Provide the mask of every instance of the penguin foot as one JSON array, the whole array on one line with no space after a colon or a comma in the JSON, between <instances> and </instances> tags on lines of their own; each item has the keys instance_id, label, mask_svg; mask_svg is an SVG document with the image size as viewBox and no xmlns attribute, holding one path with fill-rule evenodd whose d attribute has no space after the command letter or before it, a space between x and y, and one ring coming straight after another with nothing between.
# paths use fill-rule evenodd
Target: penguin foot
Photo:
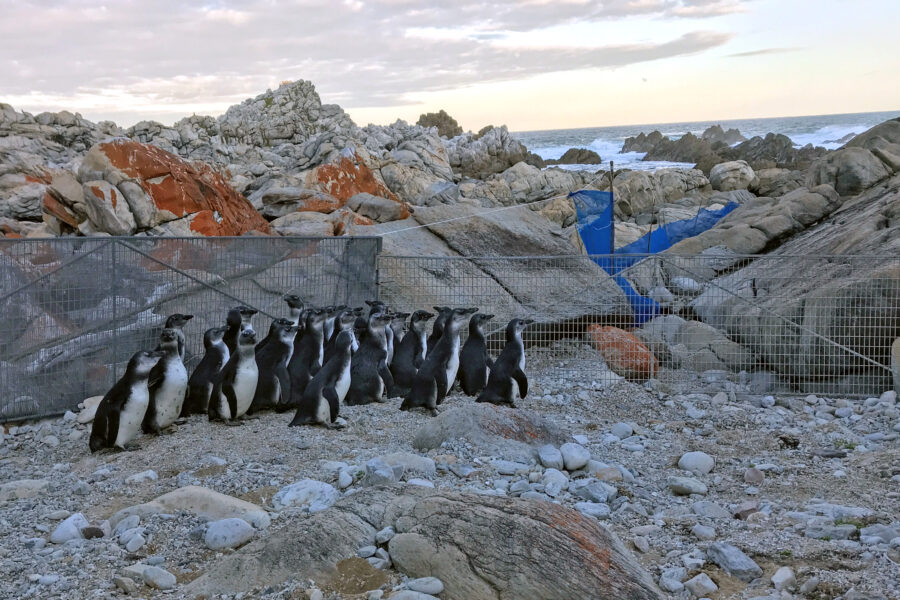
<instances>
[{"instance_id":1,"label":"penguin foot","mask_svg":"<svg viewBox=\"0 0 900 600\"><path fill-rule=\"evenodd\" d=\"M165 429L160 431L160 434L169 435L171 435L177 432L178 428L174 423L173 425L172 425Z\"/></svg>"},{"instance_id":2,"label":"penguin foot","mask_svg":"<svg viewBox=\"0 0 900 600\"><path fill-rule=\"evenodd\" d=\"M238 420L227 420L224 422L226 426L235 427L242 426L244 423Z\"/></svg>"},{"instance_id":3,"label":"penguin foot","mask_svg":"<svg viewBox=\"0 0 900 600\"><path fill-rule=\"evenodd\" d=\"M127 444L123 446L122 445L121 450L127 452L131 452L140 450L141 448L139 445L135 444Z\"/></svg>"},{"instance_id":4,"label":"penguin foot","mask_svg":"<svg viewBox=\"0 0 900 600\"><path fill-rule=\"evenodd\" d=\"M436 408L434 408L429 411L431 416L433 417L437 417L439 413L438 412Z\"/></svg>"},{"instance_id":5,"label":"penguin foot","mask_svg":"<svg viewBox=\"0 0 900 600\"><path fill-rule=\"evenodd\" d=\"M174 422L175 425L182 425L187 424L188 420L186 416L185 417L181 417Z\"/></svg>"},{"instance_id":6,"label":"penguin foot","mask_svg":"<svg viewBox=\"0 0 900 600\"><path fill-rule=\"evenodd\" d=\"M335 422L333 423L327 423L326 426L328 429L335 430L341 430L345 428L346 428L346 424L342 423Z\"/></svg>"}]
</instances>

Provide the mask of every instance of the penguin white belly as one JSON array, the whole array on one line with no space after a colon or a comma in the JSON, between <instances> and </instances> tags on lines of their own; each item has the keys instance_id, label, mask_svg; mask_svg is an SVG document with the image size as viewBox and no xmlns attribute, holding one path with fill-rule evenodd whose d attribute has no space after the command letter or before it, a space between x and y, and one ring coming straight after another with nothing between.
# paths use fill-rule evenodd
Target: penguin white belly
<instances>
[{"instance_id":1,"label":"penguin white belly","mask_svg":"<svg viewBox=\"0 0 900 600\"><path fill-rule=\"evenodd\" d=\"M183 364L179 361L174 361L167 365L162 384L155 395L156 420L158 428L163 429L173 424L180 414L188 381L188 376Z\"/></svg>"},{"instance_id":2,"label":"penguin white belly","mask_svg":"<svg viewBox=\"0 0 900 600\"><path fill-rule=\"evenodd\" d=\"M343 403L349 389L351 382L350 365L349 361L347 365L343 370L335 385L336 394L340 402Z\"/></svg>"},{"instance_id":3,"label":"penguin white belly","mask_svg":"<svg viewBox=\"0 0 900 600\"><path fill-rule=\"evenodd\" d=\"M248 360L239 366L235 375L234 389L236 401L236 413L232 418L240 417L246 413L250 406L254 397L258 381L258 368L254 360Z\"/></svg>"},{"instance_id":4,"label":"penguin white belly","mask_svg":"<svg viewBox=\"0 0 900 600\"><path fill-rule=\"evenodd\" d=\"M420 335L420 357L423 362L426 357L427 351L427 338L424 332Z\"/></svg>"},{"instance_id":5,"label":"penguin white belly","mask_svg":"<svg viewBox=\"0 0 900 600\"><path fill-rule=\"evenodd\" d=\"M327 399L321 394L318 399L318 403L316 411L316 421L319 423L326 424L331 422L331 418L330 405Z\"/></svg>"},{"instance_id":6,"label":"penguin white belly","mask_svg":"<svg viewBox=\"0 0 900 600\"><path fill-rule=\"evenodd\" d=\"M114 445L121 448L136 438L139 434L142 422L149 404L149 393L146 381L132 388L131 394L124 404L120 412L118 428Z\"/></svg>"},{"instance_id":7,"label":"penguin white belly","mask_svg":"<svg viewBox=\"0 0 900 600\"><path fill-rule=\"evenodd\" d=\"M227 420L231 420L232 418L230 406L225 395L220 393L219 397L216 399L218 403L219 409L219 414L221 418Z\"/></svg>"},{"instance_id":8,"label":"penguin white belly","mask_svg":"<svg viewBox=\"0 0 900 600\"><path fill-rule=\"evenodd\" d=\"M359 348L359 342L355 334L354 334L351 329L352 343L351 341L352 352L355 353Z\"/></svg>"},{"instance_id":9,"label":"penguin white belly","mask_svg":"<svg viewBox=\"0 0 900 600\"><path fill-rule=\"evenodd\" d=\"M456 338L447 365L447 383L448 387L447 394L453 386L455 381L459 366L460 359L459 357L460 345L459 338Z\"/></svg>"},{"instance_id":10,"label":"penguin white belly","mask_svg":"<svg viewBox=\"0 0 900 600\"><path fill-rule=\"evenodd\" d=\"M319 368L320 366L320 369L323 365L324 353L324 347L321 343L318 347L318 352L316 361Z\"/></svg>"}]
</instances>

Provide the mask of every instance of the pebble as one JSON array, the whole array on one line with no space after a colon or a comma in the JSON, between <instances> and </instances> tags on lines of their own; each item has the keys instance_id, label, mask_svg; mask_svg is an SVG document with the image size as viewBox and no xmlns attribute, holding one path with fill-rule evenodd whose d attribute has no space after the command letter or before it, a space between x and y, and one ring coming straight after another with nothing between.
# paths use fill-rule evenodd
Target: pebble
<instances>
[{"instance_id":1,"label":"pebble","mask_svg":"<svg viewBox=\"0 0 900 600\"><path fill-rule=\"evenodd\" d=\"M723 507L713 501L705 500L701 500L691 504L691 510L697 515L701 517L712 518L732 518L732 514Z\"/></svg>"},{"instance_id":2,"label":"pebble","mask_svg":"<svg viewBox=\"0 0 900 600\"><path fill-rule=\"evenodd\" d=\"M127 595L136 595L138 592L138 587L135 581L129 577L119 576L115 576L113 580L114 585L124 592Z\"/></svg>"},{"instance_id":3,"label":"pebble","mask_svg":"<svg viewBox=\"0 0 900 600\"><path fill-rule=\"evenodd\" d=\"M42 443L53 448L59 446L60 440L54 435L48 435L42 439Z\"/></svg>"},{"instance_id":4,"label":"pebble","mask_svg":"<svg viewBox=\"0 0 900 600\"><path fill-rule=\"evenodd\" d=\"M718 591L718 586L704 573L700 573L688 581L684 582L684 586L696 597L701 598Z\"/></svg>"},{"instance_id":5,"label":"pebble","mask_svg":"<svg viewBox=\"0 0 900 600\"><path fill-rule=\"evenodd\" d=\"M646 553L649 552L650 548L649 540L643 536L635 536L632 541L636 549L642 553Z\"/></svg>"},{"instance_id":6,"label":"pebble","mask_svg":"<svg viewBox=\"0 0 900 600\"><path fill-rule=\"evenodd\" d=\"M439 600L438 598L432 595L411 590L403 590L394 593L390 596L390 600Z\"/></svg>"},{"instance_id":7,"label":"pebble","mask_svg":"<svg viewBox=\"0 0 900 600\"><path fill-rule=\"evenodd\" d=\"M590 459L590 452L579 444L573 443L565 443L560 448L566 470L573 471L580 469L586 465Z\"/></svg>"},{"instance_id":8,"label":"pebble","mask_svg":"<svg viewBox=\"0 0 900 600\"><path fill-rule=\"evenodd\" d=\"M70 540L82 538L81 529L90 525L82 513L75 513L60 523L53 532L50 537L50 541L55 544L62 544Z\"/></svg>"},{"instance_id":9,"label":"pebble","mask_svg":"<svg viewBox=\"0 0 900 600\"><path fill-rule=\"evenodd\" d=\"M752 467L745 470L743 476L744 482L750 484L756 485L760 484L764 481L765 477L764 472L757 468Z\"/></svg>"},{"instance_id":10,"label":"pebble","mask_svg":"<svg viewBox=\"0 0 900 600\"><path fill-rule=\"evenodd\" d=\"M546 468L551 468L559 470L564 468L564 463L562 453L554 446L549 444L543 446L538 449L538 457L541 464Z\"/></svg>"},{"instance_id":11,"label":"pebble","mask_svg":"<svg viewBox=\"0 0 900 600\"><path fill-rule=\"evenodd\" d=\"M675 567L663 570L659 582L660 587L669 592L674 593L681 592L684 588L683 580L687 577L687 569L683 567Z\"/></svg>"},{"instance_id":12,"label":"pebble","mask_svg":"<svg viewBox=\"0 0 900 600\"><path fill-rule=\"evenodd\" d=\"M707 486L701 482L693 478L685 477L669 477L667 481L667 485L672 492L677 495L683 495L698 494L705 495L708 490Z\"/></svg>"},{"instance_id":13,"label":"pebble","mask_svg":"<svg viewBox=\"0 0 900 600\"><path fill-rule=\"evenodd\" d=\"M340 493L330 484L310 479L305 479L281 488L272 498L272 504L275 509L280 511L288 507L300 507L311 513L319 512L328 508L339 499Z\"/></svg>"},{"instance_id":14,"label":"pebble","mask_svg":"<svg viewBox=\"0 0 900 600\"><path fill-rule=\"evenodd\" d=\"M584 514L600 520L609 518L611 511L610 507L606 504L587 502L579 502L575 504L575 509Z\"/></svg>"},{"instance_id":15,"label":"pebble","mask_svg":"<svg viewBox=\"0 0 900 600\"><path fill-rule=\"evenodd\" d=\"M716 530L712 527L702 525L698 523L691 529L691 533L700 540L707 541L715 539L716 535Z\"/></svg>"},{"instance_id":16,"label":"pebble","mask_svg":"<svg viewBox=\"0 0 900 600\"><path fill-rule=\"evenodd\" d=\"M375 536L376 542L379 544L385 544L393 538L396 534L395 528L388 526L381 530L376 533Z\"/></svg>"},{"instance_id":17,"label":"pebble","mask_svg":"<svg viewBox=\"0 0 900 600\"><path fill-rule=\"evenodd\" d=\"M792 589L796 584L796 578L793 570L789 567L780 567L771 578L771 580L776 590L778 591Z\"/></svg>"},{"instance_id":18,"label":"pebble","mask_svg":"<svg viewBox=\"0 0 900 600\"><path fill-rule=\"evenodd\" d=\"M176 584L176 579L174 575L164 569L154 566L144 566L142 574L144 581L148 586L162 590L166 590L174 588Z\"/></svg>"},{"instance_id":19,"label":"pebble","mask_svg":"<svg viewBox=\"0 0 900 600\"><path fill-rule=\"evenodd\" d=\"M129 552L134 553L146 544L146 538L140 533L134 533L136 534L129 536L125 545L125 549Z\"/></svg>"},{"instance_id":20,"label":"pebble","mask_svg":"<svg viewBox=\"0 0 900 600\"><path fill-rule=\"evenodd\" d=\"M424 577L422 578L412 579L407 582L407 585L410 590L426 594L436 595L442 593L444 589L444 586L441 580L435 577Z\"/></svg>"},{"instance_id":21,"label":"pebble","mask_svg":"<svg viewBox=\"0 0 900 600\"><path fill-rule=\"evenodd\" d=\"M623 422L619 422L612 426L609 432L620 440L630 437L633 433L633 429L631 425Z\"/></svg>"},{"instance_id":22,"label":"pebble","mask_svg":"<svg viewBox=\"0 0 900 600\"><path fill-rule=\"evenodd\" d=\"M358 558L368 558L374 556L377 549L377 546L365 546L358 549L357 554Z\"/></svg>"},{"instance_id":23,"label":"pebble","mask_svg":"<svg viewBox=\"0 0 900 600\"><path fill-rule=\"evenodd\" d=\"M254 527L241 518L227 518L210 523L207 529L204 537L204 541L207 547L213 550L219 550L227 548L235 548L242 545L252 539L255 533Z\"/></svg>"},{"instance_id":24,"label":"pebble","mask_svg":"<svg viewBox=\"0 0 900 600\"><path fill-rule=\"evenodd\" d=\"M683 470L689 471L695 474L704 475L709 473L714 468L715 462L713 458L705 452L696 451L684 454L680 459L678 463L678 467Z\"/></svg>"}]
</instances>

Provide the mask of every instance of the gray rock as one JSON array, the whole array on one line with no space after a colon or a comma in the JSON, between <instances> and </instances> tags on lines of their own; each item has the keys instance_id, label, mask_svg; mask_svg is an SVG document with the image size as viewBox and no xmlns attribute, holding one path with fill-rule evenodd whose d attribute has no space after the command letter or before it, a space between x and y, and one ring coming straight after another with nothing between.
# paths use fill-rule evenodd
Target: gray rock
<instances>
[{"instance_id":1,"label":"gray rock","mask_svg":"<svg viewBox=\"0 0 900 600\"><path fill-rule=\"evenodd\" d=\"M610 432L621 440L630 437L633 433L633 429L631 425L623 422L619 422L612 426Z\"/></svg>"},{"instance_id":2,"label":"gray rock","mask_svg":"<svg viewBox=\"0 0 900 600\"><path fill-rule=\"evenodd\" d=\"M762 570L752 559L739 549L733 545L722 542L715 542L707 550L708 558L729 574L748 583L753 580L762 576Z\"/></svg>"},{"instance_id":3,"label":"gray rock","mask_svg":"<svg viewBox=\"0 0 900 600\"><path fill-rule=\"evenodd\" d=\"M704 475L712 471L715 464L714 458L704 452L695 451L686 453L679 459L678 468L700 475Z\"/></svg>"},{"instance_id":4,"label":"gray rock","mask_svg":"<svg viewBox=\"0 0 900 600\"><path fill-rule=\"evenodd\" d=\"M368 545L370 546L365 546L360 548L357 552L357 556L361 558L368 558L374 556L377 549L377 546Z\"/></svg>"},{"instance_id":5,"label":"gray rock","mask_svg":"<svg viewBox=\"0 0 900 600\"><path fill-rule=\"evenodd\" d=\"M242 545L252 539L255 533L254 527L242 519L236 518L229 518L216 521L210 523L205 533L204 540L207 547L213 550L220 550L226 548L235 548Z\"/></svg>"},{"instance_id":6,"label":"gray rock","mask_svg":"<svg viewBox=\"0 0 900 600\"><path fill-rule=\"evenodd\" d=\"M609 518L611 514L611 509L606 503L581 502L575 503L575 509L584 514L601 520Z\"/></svg>"},{"instance_id":7,"label":"gray rock","mask_svg":"<svg viewBox=\"0 0 900 600\"><path fill-rule=\"evenodd\" d=\"M407 585L410 590L426 594L436 595L442 593L444 589L443 583L437 577L421 577L423 578L412 579L407 582Z\"/></svg>"},{"instance_id":8,"label":"gray rock","mask_svg":"<svg viewBox=\"0 0 900 600\"><path fill-rule=\"evenodd\" d=\"M684 582L684 586L696 597L700 598L707 597L718 590L718 586L704 573L700 573L688 581Z\"/></svg>"},{"instance_id":9,"label":"gray rock","mask_svg":"<svg viewBox=\"0 0 900 600\"><path fill-rule=\"evenodd\" d=\"M545 489L544 490L546 494L552 497L558 496L560 492L568 486L568 478L566 474L556 469L546 469L543 474L541 482Z\"/></svg>"},{"instance_id":10,"label":"gray rock","mask_svg":"<svg viewBox=\"0 0 900 600\"><path fill-rule=\"evenodd\" d=\"M707 541L715 539L716 535L716 531L713 527L705 526L698 523L691 529L691 533L700 540Z\"/></svg>"},{"instance_id":11,"label":"gray rock","mask_svg":"<svg viewBox=\"0 0 900 600\"><path fill-rule=\"evenodd\" d=\"M391 595L389 600L439 600L437 597L429 594L411 590L401 590Z\"/></svg>"},{"instance_id":12,"label":"gray rock","mask_svg":"<svg viewBox=\"0 0 900 600\"><path fill-rule=\"evenodd\" d=\"M82 513L75 513L60 523L51 534L50 541L55 544L61 544L74 539L82 539L81 529L89 526L89 523Z\"/></svg>"},{"instance_id":13,"label":"gray rock","mask_svg":"<svg viewBox=\"0 0 900 600\"><path fill-rule=\"evenodd\" d=\"M126 532L137 527L140 523L140 517L137 515L132 515L123 519L117 523L113 531L115 536L119 537Z\"/></svg>"},{"instance_id":14,"label":"gray rock","mask_svg":"<svg viewBox=\"0 0 900 600\"><path fill-rule=\"evenodd\" d=\"M804 536L815 539L842 540L848 540L857 533L857 529L855 525L849 524L834 525L832 521L828 519L815 519L808 524L804 532Z\"/></svg>"},{"instance_id":15,"label":"gray rock","mask_svg":"<svg viewBox=\"0 0 900 600\"><path fill-rule=\"evenodd\" d=\"M142 574L144 581L147 585L156 589L164 590L173 589L177 582L175 576L162 568L154 566L145 566Z\"/></svg>"},{"instance_id":16,"label":"gray rock","mask_svg":"<svg viewBox=\"0 0 900 600\"><path fill-rule=\"evenodd\" d=\"M721 163L714 166L710 171L709 180L714 190L725 191L741 190L746 189L754 182L755 174L753 170L746 161L740 160Z\"/></svg>"},{"instance_id":17,"label":"gray rock","mask_svg":"<svg viewBox=\"0 0 900 600\"><path fill-rule=\"evenodd\" d=\"M693 478L685 477L669 477L667 481L668 488L676 495L683 495L698 494L705 495L707 492L707 486L701 482Z\"/></svg>"},{"instance_id":18,"label":"gray rock","mask_svg":"<svg viewBox=\"0 0 900 600\"><path fill-rule=\"evenodd\" d=\"M272 505L277 510L282 510L290 506L303 508L311 513L322 511L334 504L340 496L339 492L330 484L310 479L305 479L282 488L272 497Z\"/></svg>"},{"instance_id":19,"label":"gray rock","mask_svg":"<svg viewBox=\"0 0 900 600\"><path fill-rule=\"evenodd\" d=\"M774 588L779 591L791 589L797 584L796 577L793 571L790 567L780 567L771 578Z\"/></svg>"},{"instance_id":20,"label":"gray rock","mask_svg":"<svg viewBox=\"0 0 900 600\"><path fill-rule=\"evenodd\" d=\"M23 479L0 484L0 502L5 502L13 500L33 498L38 497L48 490L50 486L49 480L43 479Z\"/></svg>"},{"instance_id":21,"label":"gray rock","mask_svg":"<svg viewBox=\"0 0 900 600\"><path fill-rule=\"evenodd\" d=\"M375 534L375 539L378 544L384 544L390 541L396 534L394 527L389 526L382 529Z\"/></svg>"},{"instance_id":22,"label":"gray rock","mask_svg":"<svg viewBox=\"0 0 900 600\"><path fill-rule=\"evenodd\" d=\"M244 519L258 529L265 529L270 523L270 518L266 511L254 504L198 486L188 486L173 491L158 497L150 502L134 506L118 511L110 520L112 526L116 527L119 522L132 515L143 516L162 513L170 514L182 511L213 520L235 517Z\"/></svg>"},{"instance_id":23,"label":"gray rock","mask_svg":"<svg viewBox=\"0 0 900 600\"><path fill-rule=\"evenodd\" d=\"M139 530L143 530L137 527L132 535L126 535L123 539L125 549L129 552L134 553L145 545L147 540Z\"/></svg>"},{"instance_id":24,"label":"gray rock","mask_svg":"<svg viewBox=\"0 0 900 600\"><path fill-rule=\"evenodd\" d=\"M660 587L666 591L676 593L684 589L684 584L682 583L687 576L687 569L683 567L675 567L663 570L659 582Z\"/></svg>"},{"instance_id":25,"label":"gray rock","mask_svg":"<svg viewBox=\"0 0 900 600\"><path fill-rule=\"evenodd\" d=\"M134 580L129 577L120 577L118 576L113 578L113 584L127 595L136 595L138 592L138 587Z\"/></svg>"},{"instance_id":26,"label":"gray rock","mask_svg":"<svg viewBox=\"0 0 900 600\"><path fill-rule=\"evenodd\" d=\"M562 454L556 447L550 444L546 444L538 449L538 457L541 463L545 468L562 469L564 468L564 463Z\"/></svg>"},{"instance_id":27,"label":"gray rock","mask_svg":"<svg viewBox=\"0 0 900 600\"><path fill-rule=\"evenodd\" d=\"M579 444L571 443L565 443L560 448L560 450L566 470L574 471L586 466L591 457L589 451Z\"/></svg>"},{"instance_id":28,"label":"gray rock","mask_svg":"<svg viewBox=\"0 0 900 600\"><path fill-rule=\"evenodd\" d=\"M133 474L125 479L125 483L130 484L135 484L158 480L158 474L153 470L146 470L141 472Z\"/></svg>"}]
</instances>

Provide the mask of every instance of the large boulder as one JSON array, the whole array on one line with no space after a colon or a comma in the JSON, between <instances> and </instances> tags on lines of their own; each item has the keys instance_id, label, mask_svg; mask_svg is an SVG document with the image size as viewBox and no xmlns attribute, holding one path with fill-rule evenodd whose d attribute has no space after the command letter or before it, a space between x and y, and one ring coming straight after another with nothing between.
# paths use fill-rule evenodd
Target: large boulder
<instances>
[{"instance_id":1,"label":"large boulder","mask_svg":"<svg viewBox=\"0 0 900 600\"><path fill-rule=\"evenodd\" d=\"M714 190L723 191L729 191L746 189L753 183L755 176L754 171L746 161L740 160L721 163L713 167L710 172L710 182Z\"/></svg>"},{"instance_id":2,"label":"large boulder","mask_svg":"<svg viewBox=\"0 0 900 600\"><path fill-rule=\"evenodd\" d=\"M125 508L115 513L110 519L112 527L122 520L132 515L136 515L142 518L152 514L186 512L212 520L232 518L240 518L259 529L267 528L271 520L267 512L257 505L198 486L186 486L160 496L149 502Z\"/></svg>"},{"instance_id":3,"label":"large boulder","mask_svg":"<svg viewBox=\"0 0 900 600\"><path fill-rule=\"evenodd\" d=\"M280 584L288 579L326 581L336 576L338 562L356 555L357 548L374 543L376 531L391 525L397 532L387 547L395 566L409 578L433 576L444 582L442 597L447 600L541 598L545 600L580 598L606 599L655 599L663 597L647 573L614 534L592 518L556 504L517 499L453 493L409 486L402 488L369 488L344 498L329 509L290 523L280 532L253 542L216 562L206 573L186 586L185 592L191 596L245 593Z\"/></svg>"},{"instance_id":4,"label":"large boulder","mask_svg":"<svg viewBox=\"0 0 900 600\"><path fill-rule=\"evenodd\" d=\"M747 369L754 364L754 357L747 349L727 337L724 333L705 323L697 321L688 321L676 315L664 315L653 319L644 324L635 334L658 354L663 354L673 368L679 368L702 372L708 370L729 370L735 372ZM657 350L662 346L661 352Z\"/></svg>"},{"instance_id":5,"label":"large boulder","mask_svg":"<svg viewBox=\"0 0 900 600\"><path fill-rule=\"evenodd\" d=\"M545 165L562 164L589 164L598 165L602 163L602 159L599 154L592 150L584 148L570 148L558 159L549 159L544 161Z\"/></svg>"},{"instance_id":6,"label":"large boulder","mask_svg":"<svg viewBox=\"0 0 900 600\"><path fill-rule=\"evenodd\" d=\"M615 207L616 215L621 218L627 218L642 214L652 213L664 204L680 200L686 196L696 197L698 202L706 197L711 183L701 171L695 169L669 168L652 172L644 171L626 171L617 173L613 183L616 203Z\"/></svg>"},{"instance_id":7,"label":"large boulder","mask_svg":"<svg viewBox=\"0 0 900 600\"><path fill-rule=\"evenodd\" d=\"M587 329L594 344L601 353L608 367L617 374L628 379L643 381L655 376L658 372L659 368L658 360L637 336L617 327L593 325Z\"/></svg>"},{"instance_id":8,"label":"large boulder","mask_svg":"<svg viewBox=\"0 0 900 600\"><path fill-rule=\"evenodd\" d=\"M445 142L449 162L454 172L460 176L478 179L485 179L492 174L499 173L520 162L525 160L527 153L525 145L511 136L506 126L492 128L481 137L477 139L472 134L463 134Z\"/></svg>"},{"instance_id":9,"label":"large boulder","mask_svg":"<svg viewBox=\"0 0 900 600\"><path fill-rule=\"evenodd\" d=\"M808 175L807 182L810 187L822 184L830 184L841 196L850 196L855 195L867 189L888 176L890 173L883 163L868 149L854 146L850 146L834 152L817 162L811 167Z\"/></svg>"},{"instance_id":10,"label":"large boulder","mask_svg":"<svg viewBox=\"0 0 900 600\"><path fill-rule=\"evenodd\" d=\"M730 146L744 141L748 139L740 133L738 129L734 128L724 130L721 125L717 124L709 127L702 133L701 138L712 143L719 142Z\"/></svg>"},{"instance_id":11,"label":"large boulder","mask_svg":"<svg viewBox=\"0 0 900 600\"><path fill-rule=\"evenodd\" d=\"M379 223L394 221L408 218L410 213L405 205L397 201L363 192L355 195L348 199L347 206L356 213L373 221Z\"/></svg>"},{"instance_id":12,"label":"large boulder","mask_svg":"<svg viewBox=\"0 0 900 600\"><path fill-rule=\"evenodd\" d=\"M445 110L441 109L436 113L425 113L420 116L416 124L422 127L433 127L437 129L437 133L442 137L448 138L452 138L463 133L463 129L458 124L456 120L448 114Z\"/></svg>"},{"instance_id":13,"label":"large boulder","mask_svg":"<svg viewBox=\"0 0 900 600\"><path fill-rule=\"evenodd\" d=\"M750 192L758 196L771 197L780 197L804 185L806 178L805 172L778 168L768 168L755 171L756 178L750 184L748 188Z\"/></svg>"},{"instance_id":14,"label":"large boulder","mask_svg":"<svg viewBox=\"0 0 900 600\"><path fill-rule=\"evenodd\" d=\"M268 232L268 222L212 168L202 163L190 163L154 146L123 139L116 139L95 145L84 158L78 172L79 179L84 185L84 197L88 205L86 216L90 231L124 234L149 229L171 221L182 220L191 235L240 235L250 231Z\"/></svg>"},{"instance_id":15,"label":"large boulder","mask_svg":"<svg viewBox=\"0 0 900 600\"><path fill-rule=\"evenodd\" d=\"M868 149L892 172L900 172L900 120L894 119L880 124L855 137L848 142L844 147L859 147Z\"/></svg>"}]
</instances>

